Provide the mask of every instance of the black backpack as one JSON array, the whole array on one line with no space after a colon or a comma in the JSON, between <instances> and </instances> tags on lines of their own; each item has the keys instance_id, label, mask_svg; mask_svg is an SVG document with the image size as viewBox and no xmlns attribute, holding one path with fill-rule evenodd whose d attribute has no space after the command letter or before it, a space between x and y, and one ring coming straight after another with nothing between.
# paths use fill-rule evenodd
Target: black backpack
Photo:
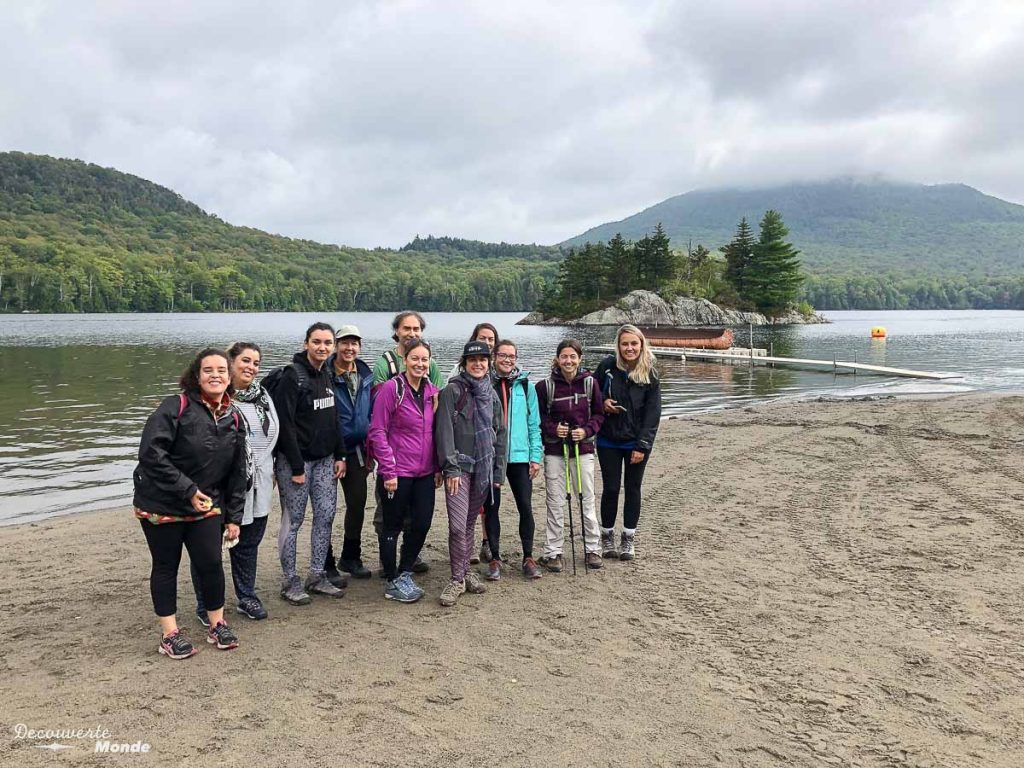
<instances>
[{"instance_id":1,"label":"black backpack","mask_svg":"<svg viewBox=\"0 0 1024 768\"><path fill-rule=\"evenodd\" d=\"M303 366L290 363L286 365L275 367L262 379L261 384L266 391L276 400L276 390L280 387L285 369L290 368L294 369L297 377L298 387L300 396L310 389L308 373Z\"/></svg>"}]
</instances>

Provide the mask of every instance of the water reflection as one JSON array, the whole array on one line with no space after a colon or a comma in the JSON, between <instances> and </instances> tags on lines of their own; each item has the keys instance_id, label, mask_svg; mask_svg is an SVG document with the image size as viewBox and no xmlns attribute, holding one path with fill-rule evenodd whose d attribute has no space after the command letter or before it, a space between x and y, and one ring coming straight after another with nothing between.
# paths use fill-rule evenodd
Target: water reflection
<instances>
[{"instance_id":1,"label":"water reflection","mask_svg":"<svg viewBox=\"0 0 1024 768\"><path fill-rule=\"evenodd\" d=\"M194 351L209 344L224 345L241 338L256 340L264 347L264 373L300 349L304 328L322 315L292 314L172 315L0 316L0 521L25 520L60 512L110 507L130 498L130 475L143 423L161 398L175 391L178 376ZM971 387L1024 390L1024 312L927 313L832 313L835 323L825 326L753 328L753 342L779 356L850 360L928 370L962 371ZM666 416L700 412L777 398L862 391L950 391L949 386L827 372L663 359L660 363ZM588 346L613 343L615 328L570 329L514 326L521 314L428 314L427 334L443 372L450 370L474 324L487 319L519 343L520 365L537 379L547 376L558 340L573 334ZM362 313L342 319L357 324L364 335L363 357L371 361L391 344L390 313ZM870 326L886 325L889 339L871 340ZM747 344L749 328L735 329L737 344ZM601 354L588 351L584 362L593 369Z\"/></svg>"}]
</instances>

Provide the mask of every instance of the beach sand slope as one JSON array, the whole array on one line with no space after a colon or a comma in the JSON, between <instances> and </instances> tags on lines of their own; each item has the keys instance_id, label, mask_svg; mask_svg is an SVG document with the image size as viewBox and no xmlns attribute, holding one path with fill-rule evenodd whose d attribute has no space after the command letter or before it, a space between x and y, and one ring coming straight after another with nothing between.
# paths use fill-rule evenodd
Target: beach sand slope
<instances>
[{"instance_id":1,"label":"beach sand slope","mask_svg":"<svg viewBox=\"0 0 1024 768\"><path fill-rule=\"evenodd\" d=\"M148 592L149 558L139 526L126 508L0 529L0 684L0 765L117 764L255 766L669 765L684 766L1020 766L1024 749L1024 396L965 395L948 398L779 404L664 422L647 476L636 562L609 562L601 572L551 575L531 584L519 578L516 518L508 497L503 506L505 545L514 566L484 596L465 595L453 610L436 603L446 576L447 526L440 495L426 554L434 566L421 580L428 597L412 607L385 602L379 578L352 584L346 597L292 608L279 600L275 543L280 513L274 511L261 555L259 586L272 618L258 624L230 614L243 646L222 653L203 642L196 658L176 663L157 655L158 634ZM115 743L147 742L149 755L95 754L95 739L18 739L18 723L37 729L102 728ZM185 560L180 574L179 616L193 638L201 640ZM543 488L535 494L538 555L543 538ZM54 741L71 747L58 753L38 748Z\"/></svg>"}]
</instances>

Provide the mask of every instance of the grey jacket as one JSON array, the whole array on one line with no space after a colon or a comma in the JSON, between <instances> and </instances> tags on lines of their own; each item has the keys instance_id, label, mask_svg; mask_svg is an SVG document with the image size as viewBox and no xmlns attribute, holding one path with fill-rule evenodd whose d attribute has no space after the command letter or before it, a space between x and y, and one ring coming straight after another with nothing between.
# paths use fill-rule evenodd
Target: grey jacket
<instances>
[{"instance_id":1,"label":"grey jacket","mask_svg":"<svg viewBox=\"0 0 1024 768\"><path fill-rule=\"evenodd\" d=\"M474 473L475 431L473 422L474 408L472 396L468 391L463 395L464 384L460 383L450 383L441 390L434 420L434 441L439 466L445 477L457 477ZM493 481L501 484L505 481L507 437L507 430L502 417L502 408L497 393L491 388L493 406L494 456ZM461 396L464 402L463 412L458 412L458 404Z\"/></svg>"}]
</instances>

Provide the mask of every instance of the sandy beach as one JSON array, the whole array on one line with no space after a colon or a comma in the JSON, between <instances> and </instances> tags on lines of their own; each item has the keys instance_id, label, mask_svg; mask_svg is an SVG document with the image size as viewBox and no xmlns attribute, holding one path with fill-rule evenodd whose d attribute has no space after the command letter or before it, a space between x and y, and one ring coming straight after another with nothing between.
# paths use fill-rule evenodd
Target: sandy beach
<instances>
[{"instance_id":1,"label":"sandy beach","mask_svg":"<svg viewBox=\"0 0 1024 768\"><path fill-rule=\"evenodd\" d=\"M932 399L785 403L666 421L647 474L636 562L609 562L600 573L550 575L529 584L519 577L514 513L503 516L505 543L516 566L484 596L465 595L454 609L442 609L436 600L447 574L446 520L440 495L426 553L434 568L420 580L429 596L411 607L384 601L380 579L352 583L346 597L294 608L279 600L275 510L261 554L259 586L272 618L258 623L230 614L243 646L222 653L205 644L195 658L176 663L156 654L159 635L148 591L149 556L138 523L127 508L0 528L0 682L0 764L7 765L333 766L634 765L719 766L1020 766L1024 747L1024 396L964 395ZM184 562L179 587L179 617L193 639L201 637ZM149 754L96 754L97 730L115 744L146 743ZM71 738L34 738L24 730L88 730ZM543 488L535 490L538 554L543 534ZM369 522L364 536L368 562L376 558ZM56 742L70 747L59 751L38 748ZM299 563L308 563L306 533Z\"/></svg>"}]
</instances>

